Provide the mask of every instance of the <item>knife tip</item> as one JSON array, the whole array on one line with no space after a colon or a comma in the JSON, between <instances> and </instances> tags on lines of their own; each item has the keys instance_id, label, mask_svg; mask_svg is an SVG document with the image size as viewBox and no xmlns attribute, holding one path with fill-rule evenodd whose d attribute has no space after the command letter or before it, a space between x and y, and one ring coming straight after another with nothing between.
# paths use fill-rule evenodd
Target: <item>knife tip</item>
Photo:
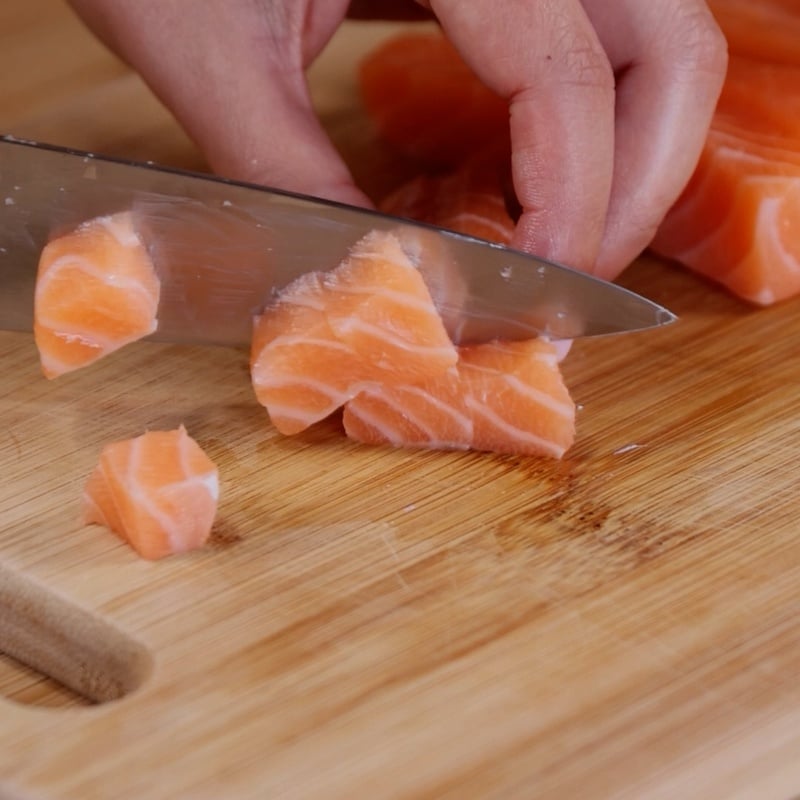
<instances>
[{"instance_id":1,"label":"knife tip","mask_svg":"<svg viewBox=\"0 0 800 800\"><path fill-rule=\"evenodd\" d=\"M679 316L665 307L659 306L656 311L656 322L657 326L662 326L671 324L679 320Z\"/></svg>"}]
</instances>

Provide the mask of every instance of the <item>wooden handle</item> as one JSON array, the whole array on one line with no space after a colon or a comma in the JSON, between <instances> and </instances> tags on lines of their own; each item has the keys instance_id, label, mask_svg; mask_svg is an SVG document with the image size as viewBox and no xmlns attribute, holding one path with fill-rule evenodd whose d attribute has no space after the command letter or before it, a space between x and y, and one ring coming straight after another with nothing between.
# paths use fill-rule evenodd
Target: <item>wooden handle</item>
<instances>
[{"instance_id":1,"label":"wooden handle","mask_svg":"<svg viewBox=\"0 0 800 800\"><path fill-rule=\"evenodd\" d=\"M104 702L121 698L140 686L151 672L153 659L145 648L118 628L96 614L81 608L34 581L0 564L0 650L42 674L51 678L94 702Z\"/></svg>"}]
</instances>

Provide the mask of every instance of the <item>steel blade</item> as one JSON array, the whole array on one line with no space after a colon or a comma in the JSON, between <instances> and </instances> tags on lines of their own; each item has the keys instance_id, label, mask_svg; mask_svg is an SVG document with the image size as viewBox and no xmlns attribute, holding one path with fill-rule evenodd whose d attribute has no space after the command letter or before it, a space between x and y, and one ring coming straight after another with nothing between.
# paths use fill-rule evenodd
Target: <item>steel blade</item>
<instances>
[{"instance_id":1,"label":"steel blade","mask_svg":"<svg viewBox=\"0 0 800 800\"><path fill-rule=\"evenodd\" d=\"M675 319L668 310L622 287L518 251L433 227L338 203L196 173L115 159L4 136L0 141L0 328L30 330L36 267L42 249L48 240L95 216L131 209L155 262L162 284L158 331L153 338L174 342L240 345L249 343L252 316L269 303L275 292L303 273L336 267L356 241L373 229L394 231L417 262L456 343L521 338L544 334L557 339L628 332L662 325Z\"/></svg>"}]
</instances>

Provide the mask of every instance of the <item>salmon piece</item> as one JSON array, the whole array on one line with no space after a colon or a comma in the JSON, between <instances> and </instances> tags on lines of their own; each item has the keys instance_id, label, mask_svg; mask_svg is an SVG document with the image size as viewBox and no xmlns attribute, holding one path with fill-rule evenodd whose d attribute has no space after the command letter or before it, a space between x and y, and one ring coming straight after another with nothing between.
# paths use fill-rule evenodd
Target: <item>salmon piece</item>
<instances>
[{"instance_id":1,"label":"salmon piece","mask_svg":"<svg viewBox=\"0 0 800 800\"><path fill-rule=\"evenodd\" d=\"M459 369L468 388L466 402L474 425L472 448L479 450L506 453L551 456L560 459L575 440L575 408L559 369L560 354L557 347L542 338L519 342L500 342L463 348L460 354Z\"/></svg>"},{"instance_id":2,"label":"salmon piece","mask_svg":"<svg viewBox=\"0 0 800 800\"><path fill-rule=\"evenodd\" d=\"M354 387L367 375L367 365L350 346L338 340L328 322L325 311L325 291L320 273L309 273L290 284L281 294L280 299L254 320L251 354L251 376L257 400L267 408L272 422L281 433L290 435L298 433L334 412L358 390Z\"/></svg>"},{"instance_id":3,"label":"salmon piece","mask_svg":"<svg viewBox=\"0 0 800 800\"><path fill-rule=\"evenodd\" d=\"M506 245L511 242L515 227L515 221L509 209L517 202L510 187L510 177L507 162L504 167L502 160L478 158L469 160L447 174L423 174L416 176L383 199L379 207L383 212L432 224L471 236Z\"/></svg>"},{"instance_id":4,"label":"salmon piece","mask_svg":"<svg viewBox=\"0 0 800 800\"><path fill-rule=\"evenodd\" d=\"M449 338L424 279L394 234L375 231L364 237L340 266L323 278L327 294L326 317L337 339L347 345L368 364L369 380L416 381L445 370L457 361L457 352Z\"/></svg>"},{"instance_id":5,"label":"salmon piece","mask_svg":"<svg viewBox=\"0 0 800 800\"><path fill-rule=\"evenodd\" d=\"M543 338L518 342L496 342L459 348L459 360L456 367L437 377L417 385L370 386L345 405L343 420L347 436L362 443L433 449L471 449L500 453L542 456L560 459L573 443L575 435L575 407L560 373L558 349Z\"/></svg>"},{"instance_id":6,"label":"salmon piece","mask_svg":"<svg viewBox=\"0 0 800 800\"><path fill-rule=\"evenodd\" d=\"M772 62L800 65L800 6L796 0L709 0L708 4L727 40L730 53Z\"/></svg>"},{"instance_id":7,"label":"salmon piece","mask_svg":"<svg viewBox=\"0 0 800 800\"><path fill-rule=\"evenodd\" d=\"M38 267L34 306L34 335L44 375L51 379L89 364L126 345L156 331L160 284L153 263L135 229L131 212L121 212L113 215L95 218L81 225L72 232L54 239L43 248Z\"/></svg>"},{"instance_id":8,"label":"salmon piece","mask_svg":"<svg viewBox=\"0 0 800 800\"><path fill-rule=\"evenodd\" d=\"M730 60L728 75L700 161L684 192L664 219L650 247L654 252L672 259L718 283L748 302L764 307L800 294L800 237L797 232L800 221L800 68L735 57Z\"/></svg>"},{"instance_id":9,"label":"salmon piece","mask_svg":"<svg viewBox=\"0 0 800 800\"><path fill-rule=\"evenodd\" d=\"M515 229L516 199L510 186L510 174L490 159L479 158L471 160L447 175L418 175L385 197L380 207L383 212L424 222L504 245L510 244ZM456 299L465 293L463 288L458 286L459 276L457 269L448 271L443 267L447 263L443 257L440 268L432 265L424 270L433 278L428 281L442 283L445 288L439 294L453 306L449 329L458 330L460 304ZM571 340L552 341L560 360L566 357L572 345ZM436 246L436 240L428 239L422 254ZM437 303L441 310L445 303Z\"/></svg>"},{"instance_id":10,"label":"salmon piece","mask_svg":"<svg viewBox=\"0 0 800 800\"><path fill-rule=\"evenodd\" d=\"M473 422L464 401L463 384L459 369L456 365L442 374L419 384L374 384L365 388L344 406L343 421L346 433L351 439L368 444L388 444L399 447L466 450L471 446L473 439Z\"/></svg>"},{"instance_id":11,"label":"salmon piece","mask_svg":"<svg viewBox=\"0 0 800 800\"><path fill-rule=\"evenodd\" d=\"M371 382L414 382L444 372L457 361L457 351L450 340L423 278L392 233L373 231L358 242L339 266L329 272L304 275L285 288L268 308L254 320L251 354L251 377L257 399L266 408L275 427L284 434L296 434L329 415Z\"/></svg>"},{"instance_id":12,"label":"salmon piece","mask_svg":"<svg viewBox=\"0 0 800 800\"><path fill-rule=\"evenodd\" d=\"M112 443L103 447L98 464L87 480L83 495L83 520L85 524L100 524L113 531L145 559L152 560L202 547L209 537L216 512L219 494L218 469L181 424L178 429L167 431L150 431L136 438Z\"/></svg>"},{"instance_id":13,"label":"salmon piece","mask_svg":"<svg viewBox=\"0 0 800 800\"><path fill-rule=\"evenodd\" d=\"M404 32L384 41L365 57L359 66L358 79L363 104L380 137L402 154L430 167L454 167L485 147L510 140L508 103L490 90L477 78L452 45L440 32Z\"/></svg>"}]
</instances>

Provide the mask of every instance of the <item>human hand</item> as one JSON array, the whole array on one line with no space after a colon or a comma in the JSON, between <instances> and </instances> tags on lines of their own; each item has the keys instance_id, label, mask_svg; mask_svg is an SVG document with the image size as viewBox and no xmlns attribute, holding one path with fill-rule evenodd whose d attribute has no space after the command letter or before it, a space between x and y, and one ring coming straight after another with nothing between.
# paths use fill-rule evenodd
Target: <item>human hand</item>
<instances>
[{"instance_id":1,"label":"human hand","mask_svg":"<svg viewBox=\"0 0 800 800\"><path fill-rule=\"evenodd\" d=\"M689 178L699 155L725 74L725 43L703 0L469 0L434 0L419 3L434 12L444 31L476 74L509 102L514 185L522 210L513 245L610 279L615 277L650 241L656 227ZM93 31L135 68L201 148L218 174L357 204L368 204L313 112L304 73L348 14L348 0L193 0L189 11L186 0L69 0ZM377 16L407 3L361 1L361 13L372 4Z\"/></svg>"}]
</instances>

